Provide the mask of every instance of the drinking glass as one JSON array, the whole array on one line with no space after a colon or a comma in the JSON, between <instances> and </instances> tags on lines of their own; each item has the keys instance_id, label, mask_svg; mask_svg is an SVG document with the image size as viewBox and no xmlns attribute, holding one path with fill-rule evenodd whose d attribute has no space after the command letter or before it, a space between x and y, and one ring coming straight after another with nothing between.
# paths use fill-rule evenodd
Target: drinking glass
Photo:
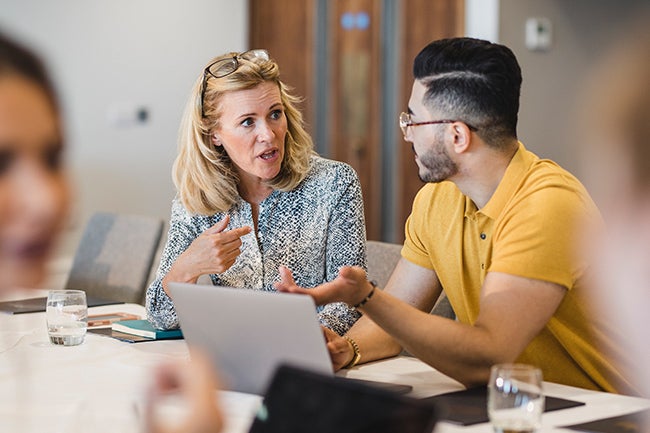
<instances>
[{"instance_id":1,"label":"drinking glass","mask_svg":"<svg viewBox=\"0 0 650 433\"><path fill-rule=\"evenodd\" d=\"M540 369L531 365L519 364L499 364L492 367L488 390L488 414L495 433L532 433L541 427L541 416L544 410L545 398L542 392L542 374Z\"/></svg>"},{"instance_id":2,"label":"drinking glass","mask_svg":"<svg viewBox=\"0 0 650 433\"><path fill-rule=\"evenodd\" d=\"M46 316L49 339L51 343L57 345L72 346L81 344L83 342L87 328L87 305L85 292L80 290L53 290L48 293L46 309Z\"/></svg>"}]
</instances>

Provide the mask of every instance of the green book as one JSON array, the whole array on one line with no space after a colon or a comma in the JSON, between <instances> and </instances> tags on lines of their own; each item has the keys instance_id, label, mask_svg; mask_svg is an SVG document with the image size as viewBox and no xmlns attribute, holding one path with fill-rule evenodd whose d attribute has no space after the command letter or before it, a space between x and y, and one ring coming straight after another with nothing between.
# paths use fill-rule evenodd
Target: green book
<instances>
[{"instance_id":1,"label":"green book","mask_svg":"<svg viewBox=\"0 0 650 433\"><path fill-rule=\"evenodd\" d=\"M157 340L164 339L178 339L183 337L181 329L162 330L154 328L145 318L141 320L125 320L114 322L111 326L113 331Z\"/></svg>"}]
</instances>

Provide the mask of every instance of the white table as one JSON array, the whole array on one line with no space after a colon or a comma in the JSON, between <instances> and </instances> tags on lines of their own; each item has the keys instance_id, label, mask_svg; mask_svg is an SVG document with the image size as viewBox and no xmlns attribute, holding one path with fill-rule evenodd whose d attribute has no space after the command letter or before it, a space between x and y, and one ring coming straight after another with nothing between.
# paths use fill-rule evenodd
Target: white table
<instances>
[{"instance_id":1,"label":"white table","mask_svg":"<svg viewBox=\"0 0 650 433\"><path fill-rule=\"evenodd\" d=\"M160 341L130 344L107 337L89 333L83 345L72 347L53 346L48 341L44 313L29 313L15 316L0 314L0 432L25 433L138 432L144 391L154 365L169 359L189 359L187 347L183 340ZM543 417L543 432L568 431L554 427L633 412L650 407L650 400L591 391L554 384L546 383L545 388L548 395L587 402L585 406L547 413ZM416 359L408 357L398 357L364 365L338 373L345 376L409 384L413 386L412 396L423 397L461 389L460 384ZM245 433L262 398L256 396L232 392L220 392L220 399L227 417L226 433ZM442 422L436 427L436 433L460 432L464 433L491 432L489 424L461 427ZM118 311L144 315L144 308L134 303L90 308L91 315ZM167 416L183 412L177 402L170 401L165 407Z\"/></svg>"}]
</instances>

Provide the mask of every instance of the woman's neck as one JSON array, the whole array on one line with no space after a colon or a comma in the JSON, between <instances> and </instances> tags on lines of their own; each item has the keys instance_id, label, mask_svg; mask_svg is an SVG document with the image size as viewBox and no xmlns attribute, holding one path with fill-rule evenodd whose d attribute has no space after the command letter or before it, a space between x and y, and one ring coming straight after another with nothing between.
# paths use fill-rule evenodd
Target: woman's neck
<instances>
[{"instance_id":1,"label":"woman's neck","mask_svg":"<svg viewBox=\"0 0 650 433\"><path fill-rule=\"evenodd\" d=\"M258 224L260 203L273 193L272 188L261 181L257 182L247 182L241 181L239 187L239 193L243 200L250 204L255 233L257 234L258 228Z\"/></svg>"},{"instance_id":2,"label":"woman's neck","mask_svg":"<svg viewBox=\"0 0 650 433\"><path fill-rule=\"evenodd\" d=\"M261 179L256 177L254 178L243 175L240 174L240 180L238 188L239 194L242 198L244 200L252 205L257 204L258 205L273 192L273 188L267 184Z\"/></svg>"}]
</instances>

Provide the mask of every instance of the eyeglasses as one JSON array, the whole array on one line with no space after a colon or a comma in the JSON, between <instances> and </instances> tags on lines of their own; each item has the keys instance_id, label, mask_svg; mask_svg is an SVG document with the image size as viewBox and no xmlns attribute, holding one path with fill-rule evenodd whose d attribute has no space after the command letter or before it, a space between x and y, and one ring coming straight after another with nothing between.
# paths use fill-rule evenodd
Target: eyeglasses
<instances>
[{"instance_id":1,"label":"eyeglasses","mask_svg":"<svg viewBox=\"0 0 650 433\"><path fill-rule=\"evenodd\" d=\"M218 60L212 63L205 68L203 72L203 77L200 96L201 113L202 117L205 117L203 102L207 85L207 80L211 77L218 78L222 78L235 72L240 66L240 59L251 61L257 60L268 61L270 58L269 53L263 49L254 49L236 55L232 57Z\"/></svg>"},{"instance_id":2,"label":"eyeglasses","mask_svg":"<svg viewBox=\"0 0 650 433\"><path fill-rule=\"evenodd\" d=\"M402 112L399 117L399 124L401 129L404 136L406 136L408 126L416 126L434 124L444 124L458 122L458 120L452 120L448 119L440 120L436 120L420 122L413 122L410 113ZM476 131L478 129L464 122L471 131Z\"/></svg>"}]
</instances>

